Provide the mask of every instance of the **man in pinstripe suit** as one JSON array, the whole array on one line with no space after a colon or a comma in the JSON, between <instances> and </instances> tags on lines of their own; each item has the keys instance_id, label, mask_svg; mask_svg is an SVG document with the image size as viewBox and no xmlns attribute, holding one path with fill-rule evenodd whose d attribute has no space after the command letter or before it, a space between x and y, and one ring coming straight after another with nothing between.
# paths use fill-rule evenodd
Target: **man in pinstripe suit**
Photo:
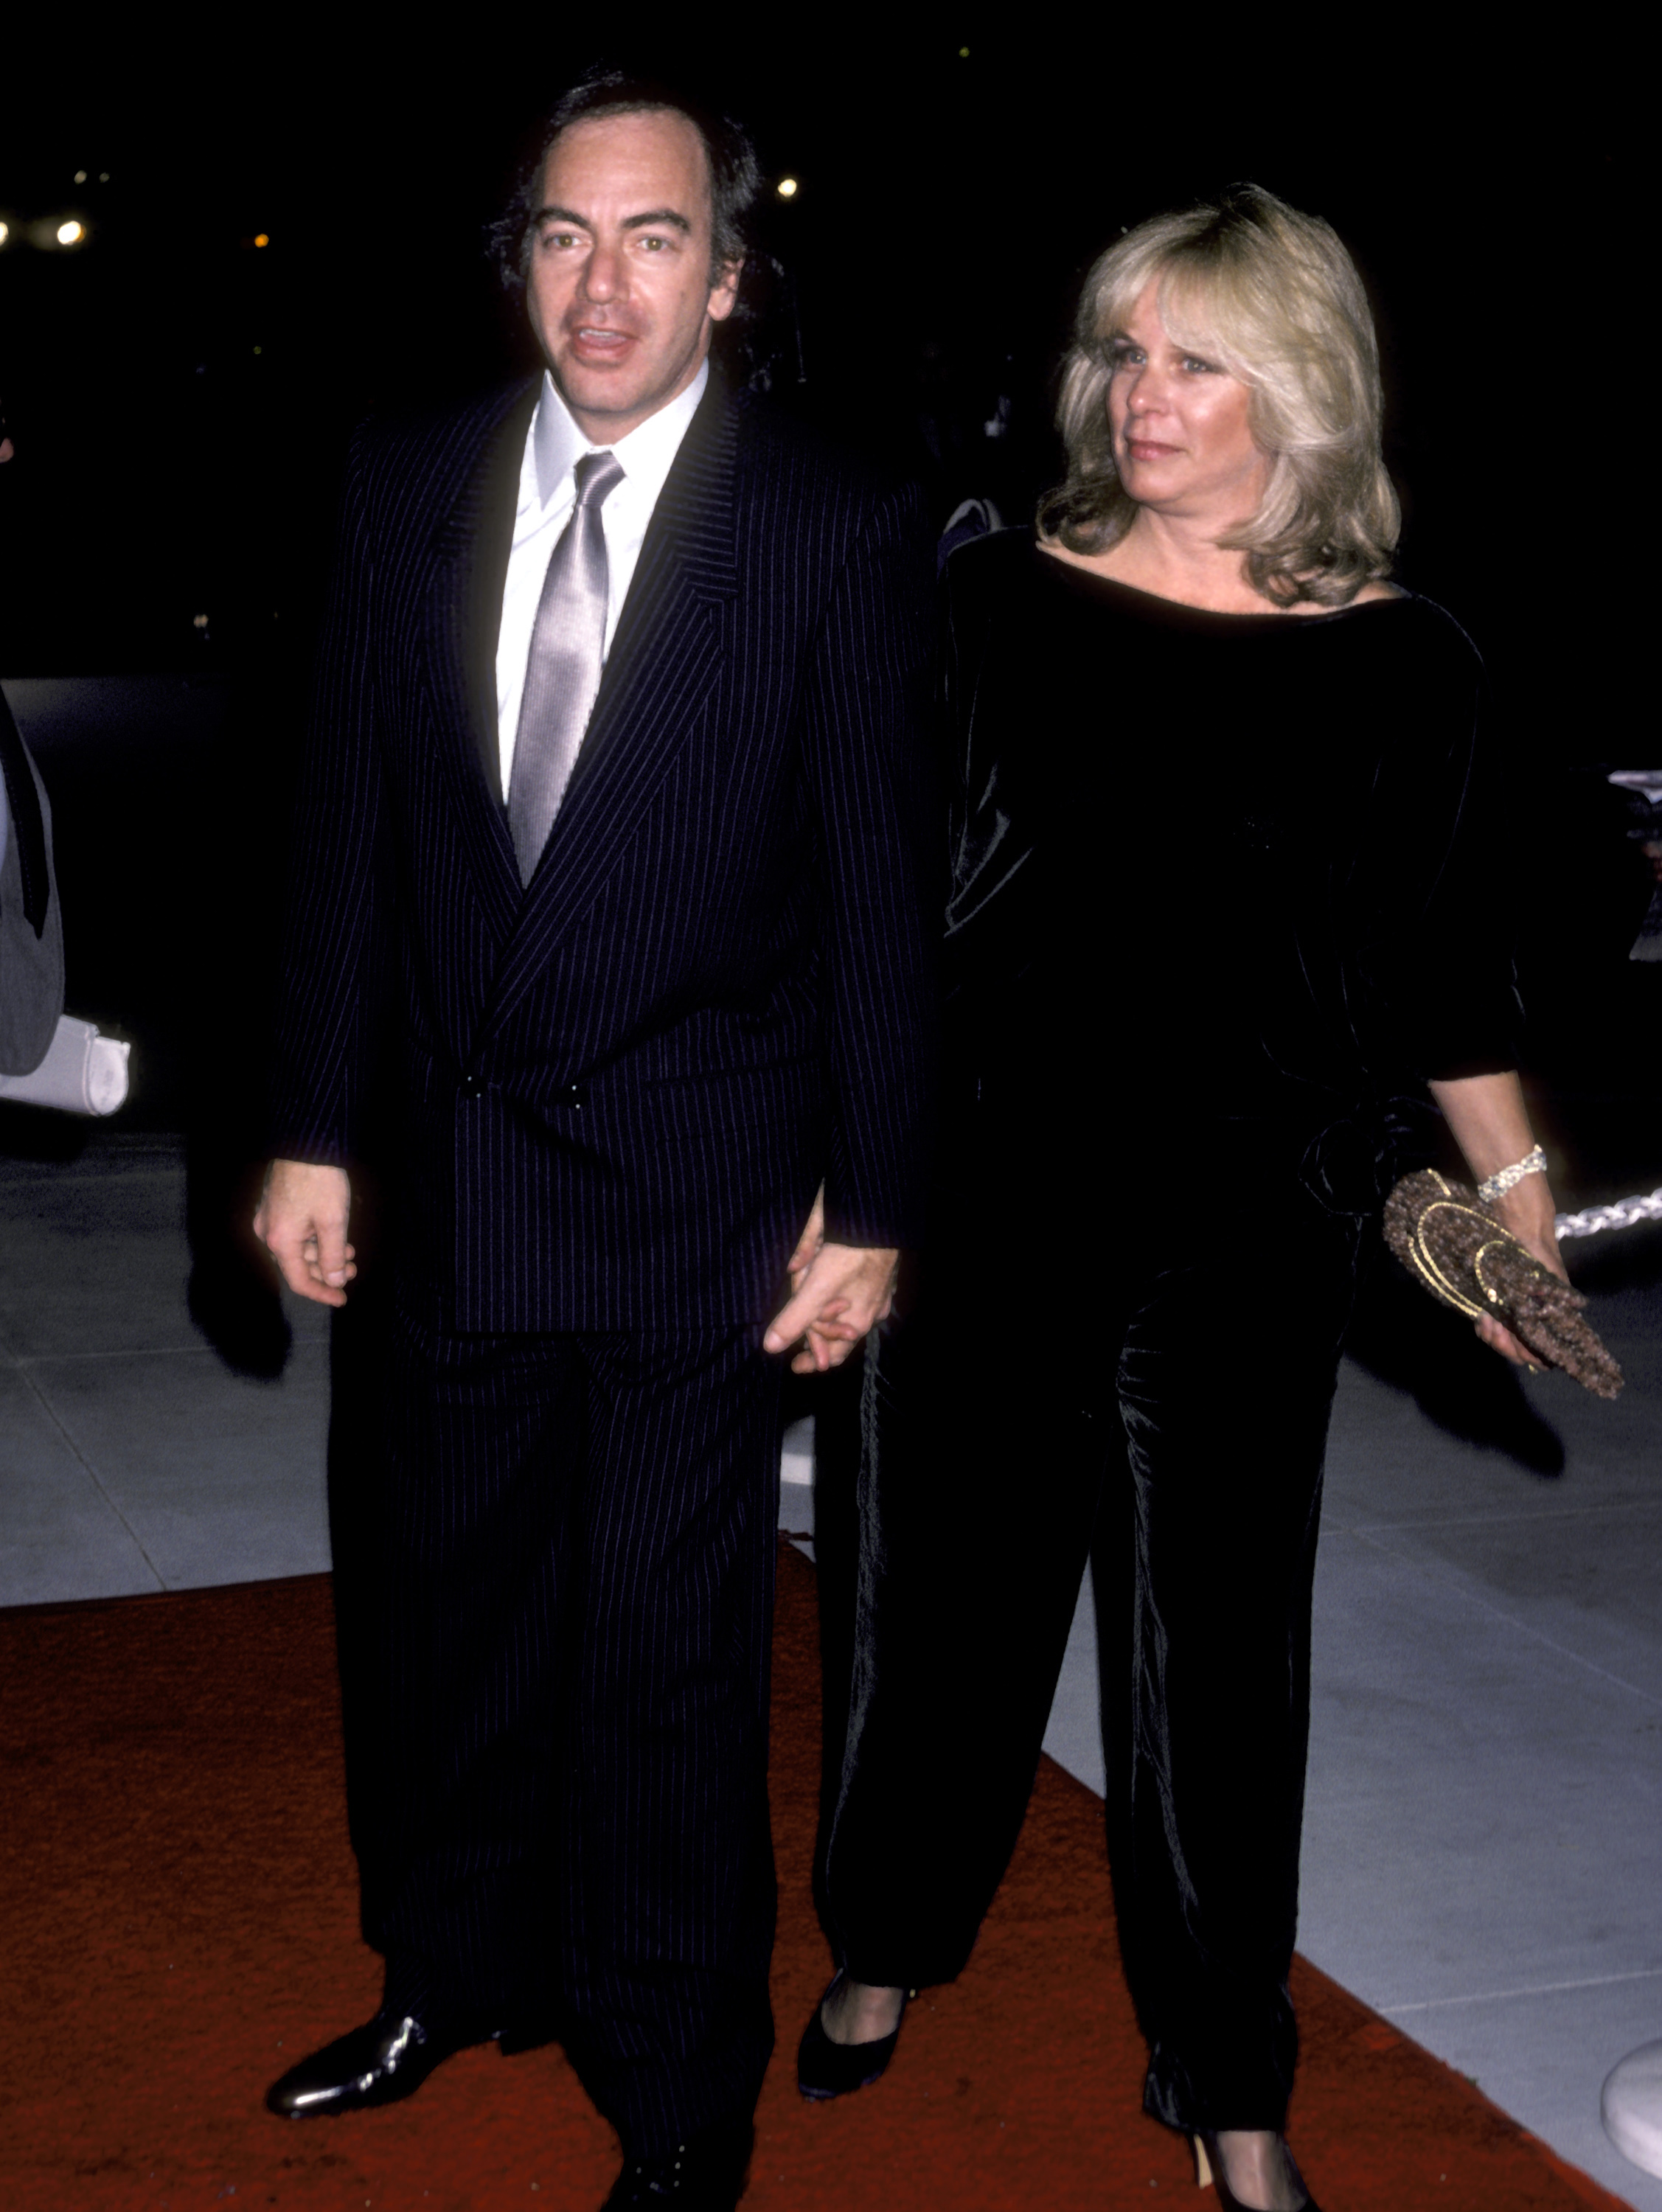
<instances>
[{"instance_id":1,"label":"man in pinstripe suit","mask_svg":"<svg viewBox=\"0 0 1662 2212\"><path fill-rule=\"evenodd\" d=\"M549 2012L625 2153L612 2203L733 2204L773 2033L766 1985L775 1903L764 1780L780 1354L832 1364L886 1310L898 1249L917 1233L930 1024L926 773L928 557L915 499L726 391L707 362L713 327L734 310L758 168L740 133L667 93L613 76L590 79L557 106L502 246L549 364L543 379L443 418L366 431L355 445L301 796L277 1089L275 1159L255 1225L294 1290L338 1307L357 1271L348 1219L379 1054L395 1064L386 1135L393 1225L368 1468L346 1470L375 1498L370 1569L338 1579L346 1690L350 1803L368 1936L387 1960L381 2010L274 2085L272 2108L301 2117L406 2096L450 2051ZM547 768L589 652L598 688L569 759Z\"/></svg>"}]
</instances>

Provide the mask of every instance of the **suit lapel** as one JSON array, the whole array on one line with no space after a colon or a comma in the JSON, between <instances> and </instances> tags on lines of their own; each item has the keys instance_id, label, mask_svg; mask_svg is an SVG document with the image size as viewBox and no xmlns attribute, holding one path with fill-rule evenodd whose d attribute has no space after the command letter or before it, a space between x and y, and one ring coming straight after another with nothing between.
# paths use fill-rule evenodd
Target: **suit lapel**
<instances>
[{"instance_id":1,"label":"suit lapel","mask_svg":"<svg viewBox=\"0 0 1662 2212\"><path fill-rule=\"evenodd\" d=\"M534 383L504 394L502 412L487 422L478 452L453 504L435 531L426 623L431 677L443 738L441 752L472 867L500 937L508 938L522 896L501 795L495 654L516 507L521 454L539 386Z\"/></svg>"},{"instance_id":2,"label":"suit lapel","mask_svg":"<svg viewBox=\"0 0 1662 2212\"><path fill-rule=\"evenodd\" d=\"M713 376L654 509L576 766L498 972L487 1025L499 1024L545 966L561 937L587 908L614 867L697 722L721 673L722 610L738 593L734 503L737 422L734 404Z\"/></svg>"}]
</instances>

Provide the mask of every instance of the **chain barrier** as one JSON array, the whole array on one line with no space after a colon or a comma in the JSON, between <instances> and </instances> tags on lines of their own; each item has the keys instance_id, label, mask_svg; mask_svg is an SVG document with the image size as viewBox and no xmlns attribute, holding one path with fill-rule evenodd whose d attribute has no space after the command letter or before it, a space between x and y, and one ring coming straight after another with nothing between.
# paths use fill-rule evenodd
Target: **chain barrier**
<instances>
[{"instance_id":1,"label":"chain barrier","mask_svg":"<svg viewBox=\"0 0 1662 2212\"><path fill-rule=\"evenodd\" d=\"M1662 1219L1662 1187L1647 1194L1623 1198L1608 1205L1595 1206L1574 1213L1558 1214L1554 1225L1559 1240L1582 1237L1629 1226L1642 1220Z\"/></svg>"}]
</instances>

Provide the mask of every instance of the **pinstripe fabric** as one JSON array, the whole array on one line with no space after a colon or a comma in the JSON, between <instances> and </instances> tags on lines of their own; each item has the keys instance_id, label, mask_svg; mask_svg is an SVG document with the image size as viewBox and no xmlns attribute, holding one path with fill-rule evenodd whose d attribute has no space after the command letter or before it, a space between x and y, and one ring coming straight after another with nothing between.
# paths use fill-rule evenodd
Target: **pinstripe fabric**
<instances>
[{"instance_id":1,"label":"pinstripe fabric","mask_svg":"<svg viewBox=\"0 0 1662 2212\"><path fill-rule=\"evenodd\" d=\"M509 393L450 419L362 437L352 459L301 805L272 1141L281 1156L347 1162L362 1148L374 1018L384 1009L399 1038L411 1261L459 1328L484 1331L724 1325L764 1319L807 1203L824 1175L831 1233L857 1243L906 1243L916 1238L933 972L919 855L930 846L921 738L928 709L927 573L916 507L797 432L723 396L714 382L686 436L649 527L578 764L532 884L521 894L500 801L484 767L496 748L490 665L529 392Z\"/></svg>"},{"instance_id":2,"label":"pinstripe fabric","mask_svg":"<svg viewBox=\"0 0 1662 2212\"><path fill-rule=\"evenodd\" d=\"M499 2024L521 2011L552 2011L591 2094L636 2148L665 2148L696 2128L753 2105L773 2040L766 1986L775 1893L766 1802L767 1661L777 1504L776 1365L761 1357L756 1330L454 1339L405 1320L393 1325L371 1401L387 1471L371 1540L378 1635L348 1682L355 1839L362 1868L366 1936L388 1955L400 1985Z\"/></svg>"},{"instance_id":3,"label":"pinstripe fabric","mask_svg":"<svg viewBox=\"0 0 1662 2212\"><path fill-rule=\"evenodd\" d=\"M766 1984L775 1899L765 1798L766 1667L771 1597L777 1370L757 1349L788 1255L822 1176L831 1235L880 1245L914 1241L921 1194L934 963L921 855L932 843L922 741L928 710L928 562L916 504L711 386L654 509L575 768L529 886L521 887L498 786L493 659L519 462L533 392L510 392L441 422L381 428L355 446L302 783L272 1137L281 1157L385 1164L400 1321L368 1271L339 1328L330 1468L352 1822L368 1937L388 1954L389 1988L472 2010L553 2001L591 2092L639 2153L752 2106L772 2041ZM372 1096L387 1042L397 1063L390 1100Z\"/></svg>"}]
</instances>

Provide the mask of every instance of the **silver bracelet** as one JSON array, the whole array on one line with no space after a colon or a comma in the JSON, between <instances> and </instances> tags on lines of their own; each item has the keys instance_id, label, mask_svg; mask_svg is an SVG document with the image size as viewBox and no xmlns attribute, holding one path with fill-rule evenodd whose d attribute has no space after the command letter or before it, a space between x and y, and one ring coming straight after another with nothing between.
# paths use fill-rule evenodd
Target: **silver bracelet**
<instances>
[{"instance_id":1,"label":"silver bracelet","mask_svg":"<svg viewBox=\"0 0 1662 2212\"><path fill-rule=\"evenodd\" d=\"M1505 1194L1529 1175L1546 1173L1548 1163L1543 1151L1538 1143L1524 1158L1497 1171L1477 1184L1476 1195L1480 1201L1488 1203Z\"/></svg>"}]
</instances>

